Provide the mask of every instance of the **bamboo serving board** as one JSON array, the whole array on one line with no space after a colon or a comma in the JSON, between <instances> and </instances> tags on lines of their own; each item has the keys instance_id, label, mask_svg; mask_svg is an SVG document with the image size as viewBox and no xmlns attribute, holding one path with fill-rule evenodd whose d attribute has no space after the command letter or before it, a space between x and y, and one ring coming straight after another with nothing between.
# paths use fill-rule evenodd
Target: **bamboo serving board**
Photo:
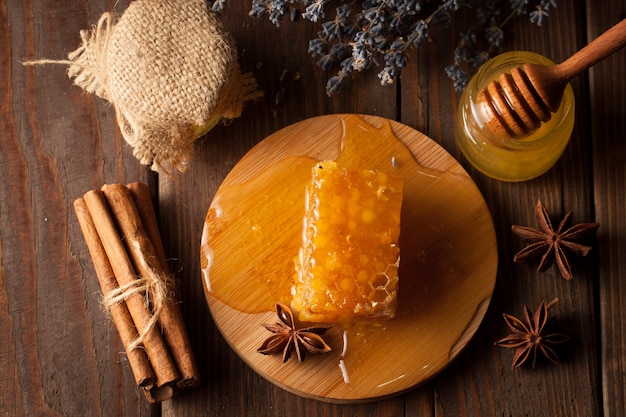
<instances>
[{"instance_id":1,"label":"bamboo serving board","mask_svg":"<svg viewBox=\"0 0 626 417\"><path fill-rule=\"evenodd\" d=\"M332 402L364 402L395 395L422 383L441 371L466 345L478 327L487 309L495 282L497 266L497 245L491 216L479 190L457 161L436 143L418 131L397 122L377 117L349 115L322 116L302 121L276 132L258 144L238 163L220 186L208 211L203 231L200 256L205 293L214 321L234 351L260 375L280 387L302 396ZM301 222L304 211L304 192L312 164L323 159L336 159L343 165L392 171L404 177L404 186L400 245L401 255L397 312L394 318L384 321L361 322L347 327L335 325L323 336L333 350L325 355L309 355L302 364L293 357L284 364L280 355L268 356L257 353L257 349L270 334L261 324L277 322L274 305L279 301L289 304L290 283L293 278L293 260L299 246Z\"/></svg>"}]
</instances>

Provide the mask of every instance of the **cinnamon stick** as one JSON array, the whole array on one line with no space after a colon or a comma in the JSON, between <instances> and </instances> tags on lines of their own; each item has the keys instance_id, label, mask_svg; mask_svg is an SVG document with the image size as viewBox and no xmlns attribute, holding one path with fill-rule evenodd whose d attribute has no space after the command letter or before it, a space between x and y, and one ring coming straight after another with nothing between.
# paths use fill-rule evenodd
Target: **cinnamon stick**
<instances>
[{"instance_id":1,"label":"cinnamon stick","mask_svg":"<svg viewBox=\"0 0 626 417\"><path fill-rule=\"evenodd\" d=\"M122 341L132 371L137 385L149 391L155 384L156 378L145 351L141 349L128 349L129 345L136 339L138 335L128 309L124 303L120 303L110 306L109 311ZM80 198L74 201L74 209L87 244L98 280L103 293L107 293L116 289L118 285L112 268L95 228L94 223L83 198Z\"/></svg>"},{"instance_id":2,"label":"cinnamon stick","mask_svg":"<svg viewBox=\"0 0 626 417\"><path fill-rule=\"evenodd\" d=\"M166 328L176 329L169 333L175 339L180 341L173 350L173 354L177 361L181 378L176 385L182 388L189 388L199 385L200 381L199 371L191 347L186 329L178 303L178 298L175 291L175 283L171 280L167 283L172 287L171 299L168 298L164 316L161 324ZM164 247L152 201L149 187L145 183L135 182L127 185L140 215L141 222L161 264L163 270L168 278L172 276L168 265Z\"/></svg>"},{"instance_id":3,"label":"cinnamon stick","mask_svg":"<svg viewBox=\"0 0 626 417\"><path fill-rule=\"evenodd\" d=\"M157 217L152 202L150 190L147 184L140 182L134 182L126 185L132 195L134 203L138 210L142 224L159 258L162 262L165 270L169 271L169 267L167 263L167 259L162 239L160 234Z\"/></svg>"},{"instance_id":4,"label":"cinnamon stick","mask_svg":"<svg viewBox=\"0 0 626 417\"><path fill-rule=\"evenodd\" d=\"M175 393L174 387L170 384L159 387L147 388L143 387L144 394L148 401L152 403L157 403L169 399L173 397Z\"/></svg>"},{"instance_id":5,"label":"cinnamon stick","mask_svg":"<svg viewBox=\"0 0 626 417\"><path fill-rule=\"evenodd\" d=\"M176 364L181 377L177 382L178 387L192 387L198 385L200 381L199 374L191 348L187 332L177 301L174 283L170 275L153 207L147 186L137 183L127 186L119 184L104 185L101 189L113 213L128 252L135 268L141 277L156 273L159 279L164 280L168 290L158 317L164 339Z\"/></svg>"},{"instance_id":6,"label":"cinnamon stick","mask_svg":"<svg viewBox=\"0 0 626 417\"><path fill-rule=\"evenodd\" d=\"M107 202L101 190L93 190L86 193L83 197L85 203L90 213L106 254L109 260L117 281L120 287L133 283L137 276L119 235ZM180 376L159 333L154 328L146 333L142 344L152 365L157 381L158 386L169 384L177 380ZM143 334L146 329L151 318L151 313L142 296L138 293L134 293L125 298L125 303L139 333Z\"/></svg>"}]
</instances>

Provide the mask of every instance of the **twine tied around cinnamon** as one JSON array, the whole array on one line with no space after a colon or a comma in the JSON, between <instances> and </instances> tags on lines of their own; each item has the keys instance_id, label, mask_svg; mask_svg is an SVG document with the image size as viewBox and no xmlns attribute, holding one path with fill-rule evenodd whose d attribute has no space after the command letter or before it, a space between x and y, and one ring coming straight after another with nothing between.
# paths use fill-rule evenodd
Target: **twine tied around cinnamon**
<instances>
[{"instance_id":1,"label":"twine tied around cinnamon","mask_svg":"<svg viewBox=\"0 0 626 417\"><path fill-rule=\"evenodd\" d=\"M187 389L198 385L200 381L199 373L179 305L174 279L168 267L164 248L148 185L136 182L128 184L105 184L99 189L91 190L75 200L73 205L90 253L103 296L103 301L117 329L138 386L142 387L150 402L159 402L174 395L173 386Z\"/></svg>"},{"instance_id":2,"label":"twine tied around cinnamon","mask_svg":"<svg viewBox=\"0 0 626 417\"><path fill-rule=\"evenodd\" d=\"M123 136L133 149L134 154L142 164L150 165L153 170L168 172L169 165L183 172L191 158L194 141L215 126L220 120L240 117L244 102L258 98L263 95L251 73L241 74L234 41L218 19L208 8L204 0L134 0L117 21L114 13L104 13L91 31L81 31L82 45L68 55L68 60L37 60L24 64L64 64L68 66L68 75L77 86L110 102L115 109L117 121Z\"/></svg>"},{"instance_id":3,"label":"twine tied around cinnamon","mask_svg":"<svg viewBox=\"0 0 626 417\"><path fill-rule=\"evenodd\" d=\"M142 332L127 346L127 349L132 351L140 346L143 342L147 334L154 329L158 322L159 317L164 307L169 292L168 287L169 278L164 276L162 272L157 271L148 265L143 254L140 258L142 269L148 272L143 275L124 285L114 288L102 296L102 303L108 311L113 306L124 302L127 298L136 294L143 295L145 304L152 313ZM136 246L137 251L141 252L140 244L136 242L131 243Z\"/></svg>"}]
</instances>

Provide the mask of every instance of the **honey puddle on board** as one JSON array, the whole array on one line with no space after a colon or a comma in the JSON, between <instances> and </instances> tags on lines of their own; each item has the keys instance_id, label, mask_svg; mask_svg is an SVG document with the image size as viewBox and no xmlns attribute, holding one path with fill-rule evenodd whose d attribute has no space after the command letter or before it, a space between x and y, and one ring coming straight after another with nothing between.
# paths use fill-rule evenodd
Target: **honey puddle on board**
<instances>
[{"instance_id":1,"label":"honey puddle on board","mask_svg":"<svg viewBox=\"0 0 626 417\"><path fill-rule=\"evenodd\" d=\"M290 291L294 277L294 259L300 247L306 185L310 181L311 170L317 160L303 156L295 156L270 164L257 176L245 183L228 185L219 189L207 214L201 252L201 266L206 286L210 293L224 303L237 310L248 313L272 311L277 301L290 305ZM439 276L441 271L454 272L456 265L439 265L439 256L466 243L463 234L456 233L456 219L447 217L446 203L459 204L458 197L466 186L473 185L468 177L437 171L419 165L405 145L394 135L388 122L377 128L356 117L344 117L343 137L337 139L341 149L337 162L340 166L353 169L378 169L404 177L404 189L400 244L401 256L397 314L406 314L416 306L429 300L415 300L425 287L445 285L445 281L428 279L435 273Z\"/></svg>"},{"instance_id":2,"label":"honey puddle on board","mask_svg":"<svg viewBox=\"0 0 626 417\"><path fill-rule=\"evenodd\" d=\"M484 234L485 224L473 221L485 206L463 200L475 187L469 176L429 169L417 163L410 151L394 134L389 122L374 126L357 117L342 115L343 133L338 132L339 166L355 169L374 169L386 171L404 178L403 206L401 215L400 260L397 309L395 318L348 329L352 355L347 355L345 364L353 373L363 358L358 352L374 337L389 354L405 358L435 343L445 352L431 352L423 368L448 361L448 351L462 333L474 313L475 305L456 305L460 295L473 292L473 283L468 279L476 263L467 261L484 256L485 246L474 242L477 234ZM273 312L277 301L290 305L295 271L294 262L301 244L302 222L304 214L305 188L311 177L311 169L318 160L303 156L293 156L267 165L262 172L244 183L223 185L218 191L207 214L201 245L201 266L207 292L221 302L236 310L246 313ZM333 329L333 351L341 352L341 334L344 329ZM438 315L443 305L456 314ZM412 336L404 338L408 330Z\"/></svg>"}]
</instances>

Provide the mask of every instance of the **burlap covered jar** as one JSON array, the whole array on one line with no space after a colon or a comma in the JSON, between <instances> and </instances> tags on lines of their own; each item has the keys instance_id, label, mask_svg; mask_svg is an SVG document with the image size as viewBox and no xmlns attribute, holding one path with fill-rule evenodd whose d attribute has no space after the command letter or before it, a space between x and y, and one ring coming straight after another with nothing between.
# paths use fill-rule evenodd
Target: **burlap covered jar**
<instances>
[{"instance_id":1,"label":"burlap covered jar","mask_svg":"<svg viewBox=\"0 0 626 417\"><path fill-rule=\"evenodd\" d=\"M134 155L143 163L155 170L169 170L170 165L183 172L191 156L194 141L209 130L222 119L231 119L240 117L244 102L261 95L252 74L241 74L234 42L213 13L209 11L204 0L137 0L132 2L118 20L113 13L104 13L95 28L81 32L82 45L69 55L68 74L78 86L107 100L114 106L122 135L133 148Z\"/></svg>"}]
</instances>

